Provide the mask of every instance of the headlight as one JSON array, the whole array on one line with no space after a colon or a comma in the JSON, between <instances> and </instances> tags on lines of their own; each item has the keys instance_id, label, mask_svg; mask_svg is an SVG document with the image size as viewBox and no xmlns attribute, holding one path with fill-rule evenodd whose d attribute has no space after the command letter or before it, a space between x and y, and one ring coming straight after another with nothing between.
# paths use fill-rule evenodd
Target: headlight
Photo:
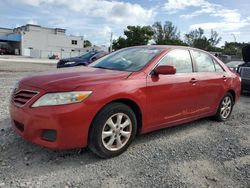
<instances>
[{"instance_id":1,"label":"headlight","mask_svg":"<svg viewBox=\"0 0 250 188\"><path fill-rule=\"evenodd\" d=\"M32 106L32 107L47 106L59 105L77 103L81 102L84 100L93 92L91 91L74 91L70 92L64 92L52 93L48 93L39 98Z\"/></svg>"},{"instance_id":2,"label":"headlight","mask_svg":"<svg viewBox=\"0 0 250 188\"><path fill-rule=\"evenodd\" d=\"M13 90L13 92L16 92L18 89L20 81L19 83L19 81L15 83Z\"/></svg>"},{"instance_id":3,"label":"headlight","mask_svg":"<svg viewBox=\"0 0 250 188\"><path fill-rule=\"evenodd\" d=\"M21 82L17 81L14 86L14 89L19 87L19 83Z\"/></svg>"},{"instance_id":4,"label":"headlight","mask_svg":"<svg viewBox=\"0 0 250 188\"><path fill-rule=\"evenodd\" d=\"M69 61L71 62L66 62L65 65L69 65L74 64L76 63L73 61Z\"/></svg>"}]
</instances>

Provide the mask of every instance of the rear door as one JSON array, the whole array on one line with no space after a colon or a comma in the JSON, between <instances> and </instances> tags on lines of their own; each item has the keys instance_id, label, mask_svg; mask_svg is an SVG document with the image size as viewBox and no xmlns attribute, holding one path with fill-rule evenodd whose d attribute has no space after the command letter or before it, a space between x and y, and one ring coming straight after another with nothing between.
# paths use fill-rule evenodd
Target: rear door
<instances>
[{"instance_id":1,"label":"rear door","mask_svg":"<svg viewBox=\"0 0 250 188\"><path fill-rule=\"evenodd\" d=\"M155 126L172 122L177 122L188 118L197 115L197 97L199 88L196 82L197 73L193 72L193 67L191 57L189 51L185 49L175 49L175 50L168 52L168 54L160 60L157 66L162 65L172 65L176 67L176 74L172 75L148 75L147 80L147 112L148 116L147 116L150 126Z\"/></svg>"},{"instance_id":2,"label":"rear door","mask_svg":"<svg viewBox=\"0 0 250 188\"><path fill-rule=\"evenodd\" d=\"M197 78L199 81L199 85L200 87L198 104L200 107L201 112L206 113L212 112L216 110L222 97L224 96L226 82L228 81L227 75L225 71L215 59L210 55L204 52L196 50L192 50L191 52L193 57L193 61L195 62L195 66L197 74Z\"/></svg>"}]
</instances>

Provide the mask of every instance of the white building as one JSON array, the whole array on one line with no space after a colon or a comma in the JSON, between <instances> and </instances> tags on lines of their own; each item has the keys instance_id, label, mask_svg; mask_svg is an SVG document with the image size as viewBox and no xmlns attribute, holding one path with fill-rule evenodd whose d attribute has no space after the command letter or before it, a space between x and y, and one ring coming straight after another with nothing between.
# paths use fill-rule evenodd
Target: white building
<instances>
[{"instance_id":1,"label":"white building","mask_svg":"<svg viewBox=\"0 0 250 188\"><path fill-rule=\"evenodd\" d=\"M27 56L41 58L47 58L53 55L57 55L60 58L75 56L79 55L80 53L84 51L84 38L81 36L71 36L66 35L66 30L59 28L52 28L42 27L38 25L27 24L23 26L12 29L6 28L0 28L0 41L8 44L9 48L13 49L17 55Z\"/></svg>"}]
</instances>

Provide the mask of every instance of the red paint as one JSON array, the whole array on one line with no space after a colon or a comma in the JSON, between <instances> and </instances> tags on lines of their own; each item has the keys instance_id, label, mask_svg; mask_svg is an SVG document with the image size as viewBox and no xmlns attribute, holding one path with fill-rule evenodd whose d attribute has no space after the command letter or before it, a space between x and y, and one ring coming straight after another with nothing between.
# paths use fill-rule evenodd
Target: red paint
<instances>
[{"instance_id":1,"label":"red paint","mask_svg":"<svg viewBox=\"0 0 250 188\"><path fill-rule=\"evenodd\" d=\"M91 123L98 111L110 102L121 99L127 99L132 101L138 105L142 114L142 127L140 132L144 133L158 129L168 127L198 119L204 117L215 115L220 101L227 91L234 91L236 102L239 98L240 94L240 80L239 76L232 72L219 60L217 60L226 71L222 73L200 73L196 72L185 74L163 75L152 75L150 74L159 60L171 50L179 47L166 46L166 50L156 57L145 67L140 71L132 73L87 67L81 67L71 68L44 73L30 77L21 80L18 90L22 89L38 91L39 93L22 107L18 107L12 103L10 105L10 113L14 129L24 138L34 143L51 148L64 149L86 147L88 143L88 134ZM31 106L39 97L48 92L73 91L78 91L85 90L94 92L86 100L81 103L57 106L48 106L32 108ZM52 129L57 130L57 138L56 142L49 142L41 139L41 132L45 129ZM24 132L19 131L14 125L14 120L24 124Z\"/></svg>"}]
</instances>

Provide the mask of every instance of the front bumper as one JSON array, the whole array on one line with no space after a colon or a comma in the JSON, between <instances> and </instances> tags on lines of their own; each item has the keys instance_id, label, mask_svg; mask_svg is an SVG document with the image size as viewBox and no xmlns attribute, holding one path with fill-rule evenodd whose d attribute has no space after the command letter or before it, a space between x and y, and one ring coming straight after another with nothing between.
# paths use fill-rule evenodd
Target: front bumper
<instances>
[{"instance_id":1,"label":"front bumper","mask_svg":"<svg viewBox=\"0 0 250 188\"><path fill-rule=\"evenodd\" d=\"M31 105L35 100L34 98L29 102L21 107L16 106L12 101L10 104L10 113L12 126L18 134L27 140L33 143L50 148L57 149L69 149L86 147L88 142L88 136L89 128L96 112L92 106L88 107L87 105L83 103L55 106L40 107L32 108ZM44 139L44 132L48 135L52 132L56 134L52 135L53 139ZM35 97L39 99L39 96Z\"/></svg>"}]
</instances>

